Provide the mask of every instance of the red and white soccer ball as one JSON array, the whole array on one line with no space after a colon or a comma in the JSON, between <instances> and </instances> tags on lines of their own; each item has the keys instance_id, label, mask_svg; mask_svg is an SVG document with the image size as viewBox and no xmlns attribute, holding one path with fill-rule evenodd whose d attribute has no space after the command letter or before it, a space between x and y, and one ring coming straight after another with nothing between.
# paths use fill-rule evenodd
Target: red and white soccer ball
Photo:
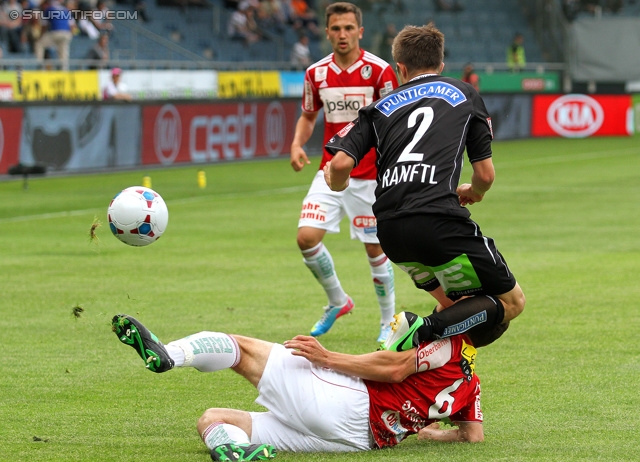
<instances>
[{"instance_id":1,"label":"red and white soccer ball","mask_svg":"<svg viewBox=\"0 0 640 462\"><path fill-rule=\"evenodd\" d=\"M108 207L107 213L110 228L115 237L124 243L133 246L146 246L156 241L165 232L168 222L168 209L162 197L152 189L140 186L133 186L123 190L114 197Z\"/></svg>"}]
</instances>

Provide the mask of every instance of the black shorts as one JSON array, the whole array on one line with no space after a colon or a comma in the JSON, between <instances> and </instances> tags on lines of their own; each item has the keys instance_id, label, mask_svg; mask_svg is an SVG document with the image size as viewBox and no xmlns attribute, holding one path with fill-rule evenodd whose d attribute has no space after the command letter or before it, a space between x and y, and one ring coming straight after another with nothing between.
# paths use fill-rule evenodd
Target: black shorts
<instances>
[{"instance_id":1,"label":"black shorts","mask_svg":"<svg viewBox=\"0 0 640 462\"><path fill-rule=\"evenodd\" d=\"M391 261L410 275L417 287L429 291L441 285L450 299L455 300L466 295L498 295L508 292L515 287L516 280L491 238L483 236L478 225L470 219L437 215L415 215L385 220L377 222L377 235L384 251Z\"/></svg>"}]
</instances>

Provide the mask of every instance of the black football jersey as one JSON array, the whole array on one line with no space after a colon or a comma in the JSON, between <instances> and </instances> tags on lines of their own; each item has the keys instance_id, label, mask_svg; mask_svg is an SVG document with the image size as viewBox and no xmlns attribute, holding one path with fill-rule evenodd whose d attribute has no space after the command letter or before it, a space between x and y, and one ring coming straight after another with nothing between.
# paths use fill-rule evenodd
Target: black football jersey
<instances>
[{"instance_id":1,"label":"black football jersey","mask_svg":"<svg viewBox=\"0 0 640 462\"><path fill-rule=\"evenodd\" d=\"M465 147L470 163L492 157L491 142L493 136L490 118L482 99L472 86L453 78L436 75L426 75L413 79L379 100L360 110L357 119L345 127L326 144L327 150L334 154L341 150L353 158L357 164L373 146L377 151L377 179L376 200L373 209L378 220L419 213L442 214L469 217L468 209L459 205L456 191L463 166Z\"/></svg>"}]
</instances>

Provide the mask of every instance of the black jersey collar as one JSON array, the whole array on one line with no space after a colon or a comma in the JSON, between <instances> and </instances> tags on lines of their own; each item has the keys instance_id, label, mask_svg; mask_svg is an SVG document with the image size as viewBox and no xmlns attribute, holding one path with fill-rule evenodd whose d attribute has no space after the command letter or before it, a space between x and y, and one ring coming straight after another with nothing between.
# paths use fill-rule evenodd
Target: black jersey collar
<instances>
[{"instance_id":1,"label":"black jersey collar","mask_svg":"<svg viewBox=\"0 0 640 462\"><path fill-rule=\"evenodd\" d=\"M436 76L440 75L438 74L422 74L410 79L409 83L410 82L427 77Z\"/></svg>"}]
</instances>

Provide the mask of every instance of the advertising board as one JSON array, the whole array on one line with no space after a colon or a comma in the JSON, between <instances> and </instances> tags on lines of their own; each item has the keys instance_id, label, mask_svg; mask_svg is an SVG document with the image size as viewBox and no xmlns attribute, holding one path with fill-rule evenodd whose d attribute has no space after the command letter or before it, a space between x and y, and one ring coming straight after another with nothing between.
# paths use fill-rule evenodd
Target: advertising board
<instances>
[{"instance_id":1,"label":"advertising board","mask_svg":"<svg viewBox=\"0 0 640 462\"><path fill-rule=\"evenodd\" d=\"M557 95L535 95L533 99L532 118L532 136L544 137L549 136L558 136L570 138L582 138L592 136L617 136L630 135L632 131L631 123L633 119L630 95L597 95L571 94Z\"/></svg>"},{"instance_id":2,"label":"advertising board","mask_svg":"<svg viewBox=\"0 0 640 462\"><path fill-rule=\"evenodd\" d=\"M287 155L292 141L298 106L297 101L275 100L271 101L241 101L230 103L145 105L143 109L142 163L146 165L152 164L199 163L236 160Z\"/></svg>"},{"instance_id":3,"label":"advertising board","mask_svg":"<svg viewBox=\"0 0 640 462\"><path fill-rule=\"evenodd\" d=\"M31 101L41 101L43 100L56 101L96 100L100 98L100 88L98 82L98 75L96 71L74 71L70 72L60 71L22 71L20 78L20 84L21 92L13 97L16 100Z\"/></svg>"},{"instance_id":4,"label":"advertising board","mask_svg":"<svg viewBox=\"0 0 640 462\"><path fill-rule=\"evenodd\" d=\"M154 99L211 99L217 96L218 90L217 71L211 70L124 70L121 76L122 83L126 86L127 91L135 100ZM99 87L103 90L111 79L111 72L107 70L99 71Z\"/></svg>"},{"instance_id":5,"label":"advertising board","mask_svg":"<svg viewBox=\"0 0 640 462\"><path fill-rule=\"evenodd\" d=\"M23 108L0 108L0 174L6 174L11 166L16 165L19 161L20 134L22 129L23 112Z\"/></svg>"},{"instance_id":6,"label":"advertising board","mask_svg":"<svg viewBox=\"0 0 640 462\"><path fill-rule=\"evenodd\" d=\"M281 88L280 73L277 71L258 71L230 72L218 72L218 98L225 98L256 97L276 97L281 96Z\"/></svg>"},{"instance_id":7,"label":"advertising board","mask_svg":"<svg viewBox=\"0 0 640 462\"><path fill-rule=\"evenodd\" d=\"M20 161L26 165L42 165L53 171L76 171L120 167L130 167L139 165L140 147L140 107L136 105L58 105L25 107L22 119L22 132L20 138Z\"/></svg>"}]
</instances>

